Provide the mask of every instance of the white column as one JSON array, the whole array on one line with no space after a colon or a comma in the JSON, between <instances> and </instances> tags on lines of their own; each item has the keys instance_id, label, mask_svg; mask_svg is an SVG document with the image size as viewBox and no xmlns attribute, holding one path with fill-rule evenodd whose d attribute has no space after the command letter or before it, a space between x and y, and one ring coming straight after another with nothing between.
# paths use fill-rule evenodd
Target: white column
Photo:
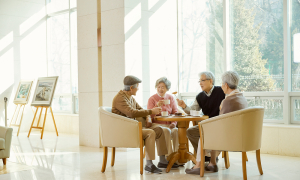
<instances>
[{"instance_id":1,"label":"white column","mask_svg":"<svg viewBox=\"0 0 300 180\"><path fill-rule=\"evenodd\" d=\"M97 30L100 25L101 14L100 11L100 0L97 1L93 0L77 0L78 32L78 80L79 102L79 141L80 145L94 147L100 147L100 136L99 127L98 108L102 105L101 88L101 48L98 48L97 39Z\"/></svg>"},{"instance_id":2,"label":"white column","mask_svg":"<svg viewBox=\"0 0 300 180\"><path fill-rule=\"evenodd\" d=\"M101 16L102 38L102 88L103 106L112 106L112 101L117 92L123 88L123 80L125 76L125 45L124 22L125 11L124 6L124 0L114 0L104 1L101 2L101 10L102 18Z\"/></svg>"}]
</instances>

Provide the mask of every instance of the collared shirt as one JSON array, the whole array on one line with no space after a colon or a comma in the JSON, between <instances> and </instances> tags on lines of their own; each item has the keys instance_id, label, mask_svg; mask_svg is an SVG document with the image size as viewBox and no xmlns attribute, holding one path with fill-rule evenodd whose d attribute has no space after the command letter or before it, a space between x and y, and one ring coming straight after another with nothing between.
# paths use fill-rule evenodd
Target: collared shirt
<instances>
[{"instance_id":1,"label":"collared shirt","mask_svg":"<svg viewBox=\"0 0 300 180\"><path fill-rule=\"evenodd\" d=\"M214 88L214 86L212 86L211 90L207 93L204 91L205 95L206 94L209 98Z\"/></svg>"},{"instance_id":2,"label":"collared shirt","mask_svg":"<svg viewBox=\"0 0 300 180\"><path fill-rule=\"evenodd\" d=\"M186 106L186 109L185 107L184 111L189 114L190 112L190 110L194 110L199 111L201 110L201 108L198 103L196 99L196 97L193 103L190 107ZM210 96L211 95L214 88L214 86L213 85L211 89L207 94L204 90L204 92L209 98Z\"/></svg>"}]
</instances>

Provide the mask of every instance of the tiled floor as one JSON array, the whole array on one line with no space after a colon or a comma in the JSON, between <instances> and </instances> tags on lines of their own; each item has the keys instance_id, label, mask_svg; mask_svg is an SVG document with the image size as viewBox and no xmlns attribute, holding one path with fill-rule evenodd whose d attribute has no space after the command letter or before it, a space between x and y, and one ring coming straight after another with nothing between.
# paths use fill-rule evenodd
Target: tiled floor
<instances>
[{"instance_id":1,"label":"tiled floor","mask_svg":"<svg viewBox=\"0 0 300 180\"><path fill-rule=\"evenodd\" d=\"M21 133L17 138L14 133L11 152L11 156L7 161L6 167L0 161L0 180L51 180L58 179L65 180L82 179L86 180L101 179L128 179L132 180L139 179L144 179L148 180L157 179L200 179L200 177L195 175L189 175L185 174L185 167L190 168L192 165L191 161L184 166L174 170L166 174L164 169L162 174L158 174L144 173L143 177L139 173L139 149L117 149L116 154L116 159L114 168L110 166L110 152L107 164L107 168L105 173L101 173L102 159L103 154L102 149L98 148L80 147L78 141L78 136L73 135L61 134L57 138L54 133L46 133L43 140L39 140L40 134L33 132L29 139L26 133ZM249 162L247 164L248 179L261 180L274 180L278 179L293 180L300 180L300 158L296 157L291 157L262 154L261 158L264 175L260 176L257 167L255 153L248 153ZM235 153L229 152L231 166L229 169L225 169L223 158L218 163L219 169L219 173L206 173L202 179L211 180L219 179L222 180L237 180L242 178L241 153Z\"/></svg>"}]
</instances>

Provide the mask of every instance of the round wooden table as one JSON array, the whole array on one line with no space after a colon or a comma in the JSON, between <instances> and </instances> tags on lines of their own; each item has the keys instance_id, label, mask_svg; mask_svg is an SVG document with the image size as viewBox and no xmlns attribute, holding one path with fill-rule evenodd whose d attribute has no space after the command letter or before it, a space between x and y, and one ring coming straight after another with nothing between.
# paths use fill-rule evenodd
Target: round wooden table
<instances>
[{"instance_id":1,"label":"round wooden table","mask_svg":"<svg viewBox=\"0 0 300 180\"><path fill-rule=\"evenodd\" d=\"M179 163L185 163L189 161L187 160L192 160L196 165L196 160L192 153L188 152L187 149L187 145L188 141L186 135L186 129L187 129L189 125L188 126L189 121L199 121L204 120L210 118L207 116L202 116L198 117L190 116L170 116L166 117L156 116L155 119L159 121L177 121L178 130L179 142L179 147L178 152L174 152L167 158L170 159L166 171L168 173L175 162L178 160Z\"/></svg>"}]
</instances>

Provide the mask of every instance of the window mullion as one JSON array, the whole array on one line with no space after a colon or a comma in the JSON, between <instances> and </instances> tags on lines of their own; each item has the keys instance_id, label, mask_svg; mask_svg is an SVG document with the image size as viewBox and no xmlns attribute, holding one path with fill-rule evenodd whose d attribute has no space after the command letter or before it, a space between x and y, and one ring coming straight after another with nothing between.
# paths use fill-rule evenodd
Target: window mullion
<instances>
[{"instance_id":1,"label":"window mullion","mask_svg":"<svg viewBox=\"0 0 300 180\"><path fill-rule=\"evenodd\" d=\"M230 1L228 0L223 0L223 45L224 59L226 63L225 64L225 68L224 68L226 71L231 70L230 59L231 48L230 35L230 15L229 11L230 7Z\"/></svg>"},{"instance_id":2,"label":"window mullion","mask_svg":"<svg viewBox=\"0 0 300 180\"><path fill-rule=\"evenodd\" d=\"M284 100L283 104L284 104L283 108L283 112L284 124L290 124L291 115L292 111L290 110L291 108L291 99L289 95L289 92L291 92L291 86L292 88L291 79L291 59L290 32L290 17L289 12L291 12L290 9L290 4L289 0L284 0L283 3L283 11L284 35L284 84Z\"/></svg>"}]
</instances>

